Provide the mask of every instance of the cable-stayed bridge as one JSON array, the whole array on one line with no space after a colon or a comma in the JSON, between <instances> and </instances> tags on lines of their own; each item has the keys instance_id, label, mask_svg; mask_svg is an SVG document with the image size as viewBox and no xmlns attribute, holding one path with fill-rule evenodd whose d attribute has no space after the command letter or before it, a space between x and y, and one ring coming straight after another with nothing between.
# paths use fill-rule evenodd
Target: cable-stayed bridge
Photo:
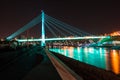
<instances>
[{"instance_id":1,"label":"cable-stayed bridge","mask_svg":"<svg viewBox=\"0 0 120 80\"><path fill-rule=\"evenodd\" d=\"M92 39L111 38L108 36L96 36L91 34L78 29L78 28L72 26L65 23L50 16L49 16L42 11L42 13L36 17L27 24L25 25L14 33L7 37L7 40L10 40L14 38L22 33L27 30L31 28L40 23L41 23L41 38L37 39L18 39L16 40L20 42L33 41L41 41L41 46L45 46L45 42L47 41L51 41L55 40L53 41L64 40L72 40L87 39ZM51 37L46 38L47 34L48 35L51 34L53 35L51 39ZM49 31L49 34L46 33Z\"/></svg>"},{"instance_id":2,"label":"cable-stayed bridge","mask_svg":"<svg viewBox=\"0 0 120 80\"><path fill-rule=\"evenodd\" d=\"M41 38L35 39L17 39L18 42L28 42L33 41L33 42L37 41L41 41L41 46L31 46L26 48L26 45L21 47L21 46L16 48L16 46L12 45L12 48L8 47L4 50L8 52L5 53L0 55L3 56L0 58L2 62L1 61L2 66L0 66L0 70L4 73L0 75L6 75L6 73L9 73L11 75L7 76L7 77L11 79L12 77L16 77L16 79L14 80L18 80L19 78L18 76L22 77L21 76L22 73L22 75L24 78L23 73L30 72L23 80L34 80L39 78L40 79L49 80L47 79L53 80L57 79L58 80L68 80L66 79L73 80L83 80L81 74L82 72L85 77L90 77L87 79L99 80L97 79L101 77L101 74L99 74L100 71L103 75L104 72L105 74L102 78L103 80L103 77L107 80L105 71L103 71L103 74L100 70L96 70L96 67L92 69L92 67L86 65L77 62L71 59L72 58L69 59L63 56L61 56L61 60L60 59L60 55L55 55L48 50L43 47L47 45L47 42L52 41L69 41L73 40L73 44L75 40L76 41L82 41L98 39L99 40L104 41L110 38L109 36L96 36L83 31L76 28L63 22L56 19L47 15L42 11L42 13L27 24L18 30L14 33L7 37L7 40L11 40L27 30L41 23L41 35L40 33ZM94 60L95 62L94 57L97 57L96 56L96 52L99 60L99 56L100 56L100 61L104 61L99 63L101 64L104 63L105 58L101 58L104 56L101 56L105 50L100 48L100 55L99 54L99 50L98 52L96 48L95 50L91 49L84 48L84 50L77 48L79 51L79 53L75 53L77 52L76 49L74 53L71 53L73 50L70 51L70 54L74 56L75 57L77 56L83 61L82 57L86 59L90 58L90 61L87 60L87 63L92 61L91 60L93 59L92 64ZM88 51L92 52L92 58L91 56L89 58L88 55L90 54ZM80 70L80 75L75 71L76 69L77 71ZM49 35L52 34L52 36L50 37L45 37ZM67 63L71 65L70 66L66 66ZM34 66L37 62L37 67ZM94 56L93 52L95 51L95 56ZM114 75L112 73L112 80ZM116 78L115 78L114 80L120 80ZM72 70L71 66L72 67L73 67L74 70ZM27 71L31 69L33 71ZM48 72L52 73L48 75ZM97 75L93 75L96 73L98 73ZM89 70L85 72L84 70L85 70ZM68 50L64 51L67 52L68 52ZM87 57L86 58L86 53L87 53ZM104 55L106 58L105 52ZM91 72L91 71L95 71L96 72ZM65 61L65 65L63 61ZM89 74L88 72L90 72L90 76ZM21 74L17 74L17 73L21 73ZM7 48L8 48L10 49L7 50ZM64 53L67 54L68 56L68 53ZM34 67L34 69L33 70L33 65ZM7 78L6 77L2 76L5 78ZM99 43L100 42L96 43L99 44ZM83 51L86 50L85 52ZM75 56L73 55L74 54L75 54ZM39 66L38 64L39 61ZM75 66L77 65L78 67ZM82 55L81 53L82 51ZM85 65L85 69L84 68ZM7 71L6 69L7 67Z\"/></svg>"}]
</instances>

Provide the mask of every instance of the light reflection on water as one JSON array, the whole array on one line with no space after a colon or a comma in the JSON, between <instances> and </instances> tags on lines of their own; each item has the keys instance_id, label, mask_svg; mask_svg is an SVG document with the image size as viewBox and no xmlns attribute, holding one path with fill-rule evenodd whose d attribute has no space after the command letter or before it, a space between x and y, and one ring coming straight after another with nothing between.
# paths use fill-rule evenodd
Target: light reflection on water
<instances>
[{"instance_id":1,"label":"light reflection on water","mask_svg":"<svg viewBox=\"0 0 120 80\"><path fill-rule=\"evenodd\" d=\"M66 56L80 61L88 64L93 65L100 68L111 71L117 74L120 74L120 50L112 50L105 48L98 48L88 47L90 48L86 47L85 48L77 47L78 48L71 47L65 47L67 46L60 48L53 48L48 50L59 53Z\"/></svg>"}]
</instances>

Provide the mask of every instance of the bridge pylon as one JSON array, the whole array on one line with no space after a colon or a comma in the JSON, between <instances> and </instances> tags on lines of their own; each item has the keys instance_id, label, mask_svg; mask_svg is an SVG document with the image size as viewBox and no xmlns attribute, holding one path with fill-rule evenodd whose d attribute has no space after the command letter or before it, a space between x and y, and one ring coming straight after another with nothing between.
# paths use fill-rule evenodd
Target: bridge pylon
<instances>
[{"instance_id":1,"label":"bridge pylon","mask_svg":"<svg viewBox=\"0 0 120 80\"><path fill-rule=\"evenodd\" d=\"M42 34L41 32L42 38L41 45L43 48L46 44L45 43L45 29L44 24L45 20L44 11L42 9L42 18L41 16L42 22L42 30L41 28L42 32L41 30Z\"/></svg>"}]
</instances>

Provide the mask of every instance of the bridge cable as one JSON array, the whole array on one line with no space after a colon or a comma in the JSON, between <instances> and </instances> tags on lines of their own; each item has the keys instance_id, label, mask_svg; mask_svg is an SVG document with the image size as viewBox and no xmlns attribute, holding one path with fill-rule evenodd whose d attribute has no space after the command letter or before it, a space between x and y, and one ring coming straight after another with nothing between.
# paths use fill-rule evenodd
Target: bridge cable
<instances>
[{"instance_id":1,"label":"bridge cable","mask_svg":"<svg viewBox=\"0 0 120 80\"><path fill-rule=\"evenodd\" d=\"M71 33L74 34L75 37L77 35L78 36L78 35L81 35L81 33L77 32L74 30L75 29L69 28L69 26L64 25L65 24L59 23L58 21L51 19L49 21L53 21L54 22L54 24L56 23L57 24L61 26L63 26L61 28L62 28L68 32L69 31L69 33ZM79 34L77 35L77 34Z\"/></svg>"},{"instance_id":2,"label":"bridge cable","mask_svg":"<svg viewBox=\"0 0 120 80\"><path fill-rule=\"evenodd\" d=\"M72 35L76 35L73 33L71 32L73 31L68 30L64 27L60 27L61 25L62 24L57 23L57 22L50 19L49 21L48 19L49 22L55 25L64 31ZM63 26L64 25L62 25L62 26Z\"/></svg>"},{"instance_id":3,"label":"bridge cable","mask_svg":"<svg viewBox=\"0 0 120 80\"><path fill-rule=\"evenodd\" d=\"M36 25L41 22L41 15L38 16L31 21L27 24L25 25L21 28L9 36L8 35L7 40L10 40L23 32L30 28L35 26Z\"/></svg>"},{"instance_id":4,"label":"bridge cable","mask_svg":"<svg viewBox=\"0 0 120 80\"><path fill-rule=\"evenodd\" d=\"M92 35L88 33L78 29L79 28L72 27L72 26L65 23L56 19L45 14L46 16L54 20L55 21L59 22L60 24L64 24L66 26L69 26L69 29L77 30L76 31L76 32L80 32L86 35ZM68 27L67 27L67 28L68 28Z\"/></svg>"},{"instance_id":5,"label":"bridge cable","mask_svg":"<svg viewBox=\"0 0 120 80\"><path fill-rule=\"evenodd\" d=\"M57 36L54 31L50 28L48 23L46 22L45 21L45 25L54 36L57 37Z\"/></svg>"},{"instance_id":6,"label":"bridge cable","mask_svg":"<svg viewBox=\"0 0 120 80\"><path fill-rule=\"evenodd\" d=\"M51 25L51 27L58 31L57 32L59 32L60 34L64 36L67 36L62 32L58 29L53 24L49 23L49 21L47 21L49 23L49 25ZM53 27L54 26L54 27Z\"/></svg>"}]
</instances>

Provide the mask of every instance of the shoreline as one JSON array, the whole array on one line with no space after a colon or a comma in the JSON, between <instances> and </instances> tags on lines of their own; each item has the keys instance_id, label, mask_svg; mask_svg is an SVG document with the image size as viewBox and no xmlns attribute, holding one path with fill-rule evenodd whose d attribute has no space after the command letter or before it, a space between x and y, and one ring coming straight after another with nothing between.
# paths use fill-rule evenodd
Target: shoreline
<instances>
[{"instance_id":1,"label":"shoreline","mask_svg":"<svg viewBox=\"0 0 120 80\"><path fill-rule=\"evenodd\" d=\"M65 63L65 64L78 74L79 76L83 77L84 80L120 80L120 75L117 75L109 71L107 71L103 69L95 67L96 66L89 65L85 63L83 63L79 61L73 59L62 55L54 52L52 52L52 53Z\"/></svg>"}]
</instances>

